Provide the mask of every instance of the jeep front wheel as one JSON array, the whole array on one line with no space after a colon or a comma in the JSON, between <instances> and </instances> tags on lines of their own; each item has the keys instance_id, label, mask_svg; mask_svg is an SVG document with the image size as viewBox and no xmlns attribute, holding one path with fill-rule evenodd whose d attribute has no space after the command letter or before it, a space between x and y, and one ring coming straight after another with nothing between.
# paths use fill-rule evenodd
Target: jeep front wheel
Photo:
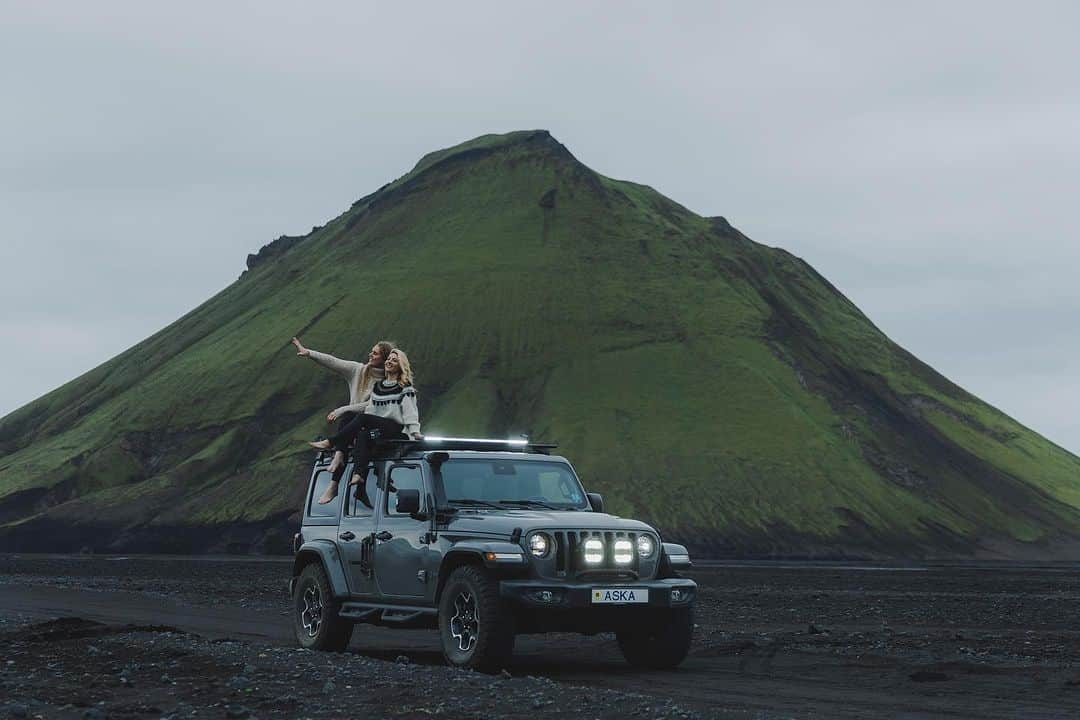
<instances>
[{"instance_id":1,"label":"jeep front wheel","mask_svg":"<svg viewBox=\"0 0 1080 720\"><path fill-rule=\"evenodd\" d=\"M439 627L444 657L449 665L487 671L499 670L512 656L514 640L513 615L500 600L497 580L481 567L466 565L453 570L444 587L439 603Z\"/></svg>"},{"instance_id":2,"label":"jeep front wheel","mask_svg":"<svg viewBox=\"0 0 1080 720\"><path fill-rule=\"evenodd\" d=\"M294 630L298 643L305 648L315 650L339 652L347 648L353 629L353 623L338 616L339 604L334 600L330 584L321 565L316 562L304 567L295 584L293 597L294 603Z\"/></svg>"},{"instance_id":3,"label":"jeep front wheel","mask_svg":"<svg viewBox=\"0 0 1080 720\"><path fill-rule=\"evenodd\" d=\"M664 611L660 611L637 626L616 632L618 644L627 662L636 667L655 669L671 668L680 664L688 654L691 645L694 625L692 608L682 608Z\"/></svg>"}]
</instances>

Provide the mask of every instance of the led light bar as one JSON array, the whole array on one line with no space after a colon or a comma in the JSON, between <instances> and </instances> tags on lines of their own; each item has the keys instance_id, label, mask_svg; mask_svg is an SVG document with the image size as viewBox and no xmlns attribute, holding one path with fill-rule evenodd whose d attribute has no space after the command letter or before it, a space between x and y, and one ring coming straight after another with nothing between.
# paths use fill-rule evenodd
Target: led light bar
<instances>
[{"instance_id":1,"label":"led light bar","mask_svg":"<svg viewBox=\"0 0 1080 720\"><path fill-rule=\"evenodd\" d=\"M614 542L614 560L617 565L625 565L630 564L633 560L633 545L628 539L619 539Z\"/></svg>"},{"instance_id":2,"label":"led light bar","mask_svg":"<svg viewBox=\"0 0 1080 720\"><path fill-rule=\"evenodd\" d=\"M603 544L601 540L596 538L590 538L585 540L584 545L584 559L586 563L593 564L600 564L603 560Z\"/></svg>"},{"instance_id":3,"label":"led light bar","mask_svg":"<svg viewBox=\"0 0 1080 720\"><path fill-rule=\"evenodd\" d=\"M433 436L425 436L423 440L431 442L465 442L488 443L497 443L511 445L528 445L530 441L522 439L502 439L480 438L466 438Z\"/></svg>"}]
</instances>

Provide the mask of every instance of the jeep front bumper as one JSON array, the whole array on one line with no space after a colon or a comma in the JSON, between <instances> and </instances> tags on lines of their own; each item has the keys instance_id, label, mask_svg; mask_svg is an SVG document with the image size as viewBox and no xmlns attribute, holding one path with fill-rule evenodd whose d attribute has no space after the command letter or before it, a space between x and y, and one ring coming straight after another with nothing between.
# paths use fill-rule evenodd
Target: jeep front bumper
<instances>
[{"instance_id":1,"label":"jeep front bumper","mask_svg":"<svg viewBox=\"0 0 1080 720\"><path fill-rule=\"evenodd\" d=\"M500 582L500 594L503 599L511 603L531 609L549 609L553 610L591 608L597 610L616 608L678 608L690 606L696 597L697 584L692 580L681 578L644 581L630 581L619 583L604 581L587 582L583 581L561 582L542 579L514 580L504 580ZM626 603L618 602L599 603L594 601L594 593L614 589L647 590L647 602Z\"/></svg>"}]
</instances>

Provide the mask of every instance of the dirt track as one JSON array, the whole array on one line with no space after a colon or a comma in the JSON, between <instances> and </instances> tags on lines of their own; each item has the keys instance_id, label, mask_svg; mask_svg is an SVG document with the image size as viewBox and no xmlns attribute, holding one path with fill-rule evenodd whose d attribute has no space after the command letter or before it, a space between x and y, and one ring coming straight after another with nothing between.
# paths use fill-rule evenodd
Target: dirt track
<instances>
[{"instance_id":1,"label":"dirt track","mask_svg":"<svg viewBox=\"0 0 1080 720\"><path fill-rule=\"evenodd\" d=\"M873 717L1080 718L1080 567L938 567L878 568L844 565L735 564L697 569L693 574L701 585L696 646L680 670L662 673L633 671L623 662L611 636L520 636L510 679L444 669L434 632L357 628L348 659L292 651L285 583L290 566L278 560L0 556L0 631L14 662L0 668L0 691L33 715L78 717L99 707L113 717L187 716L193 708L201 716L335 717L336 697L322 691L331 664L349 682L365 688L366 711L391 717L498 717L518 714L524 706L537 718L578 711L592 717L649 717L824 718ZM202 659L189 670L184 684L162 684L156 667L164 650ZM60 689L82 677L81 686L95 682L107 705L97 707L93 688L85 689L82 708ZM441 706L449 682L479 704ZM27 625L71 615L86 621L47 625L28 632ZM376 693L380 683L407 685L402 697ZM148 676L132 681L130 664L155 666ZM86 661L89 645L113 659L108 663ZM255 689L243 686L245 667L259 674ZM89 621L137 626L123 630L92 625ZM188 634L166 632L154 626L165 625ZM613 690L596 703L598 688ZM129 682L116 680L126 668Z\"/></svg>"}]
</instances>

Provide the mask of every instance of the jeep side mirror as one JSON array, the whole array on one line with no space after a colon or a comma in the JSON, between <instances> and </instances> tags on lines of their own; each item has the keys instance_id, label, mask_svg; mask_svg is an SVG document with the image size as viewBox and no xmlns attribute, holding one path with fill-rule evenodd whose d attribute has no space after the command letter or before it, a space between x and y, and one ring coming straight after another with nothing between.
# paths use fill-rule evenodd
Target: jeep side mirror
<instances>
[{"instance_id":1,"label":"jeep side mirror","mask_svg":"<svg viewBox=\"0 0 1080 720\"><path fill-rule=\"evenodd\" d=\"M400 514L414 515L418 513L420 508L420 494L418 489L399 489L396 493L396 500L395 511Z\"/></svg>"},{"instance_id":2,"label":"jeep side mirror","mask_svg":"<svg viewBox=\"0 0 1080 720\"><path fill-rule=\"evenodd\" d=\"M600 513L604 512L604 507L602 495L598 493L587 493L587 497L591 506L593 511Z\"/></svg>"}]
</instances>

